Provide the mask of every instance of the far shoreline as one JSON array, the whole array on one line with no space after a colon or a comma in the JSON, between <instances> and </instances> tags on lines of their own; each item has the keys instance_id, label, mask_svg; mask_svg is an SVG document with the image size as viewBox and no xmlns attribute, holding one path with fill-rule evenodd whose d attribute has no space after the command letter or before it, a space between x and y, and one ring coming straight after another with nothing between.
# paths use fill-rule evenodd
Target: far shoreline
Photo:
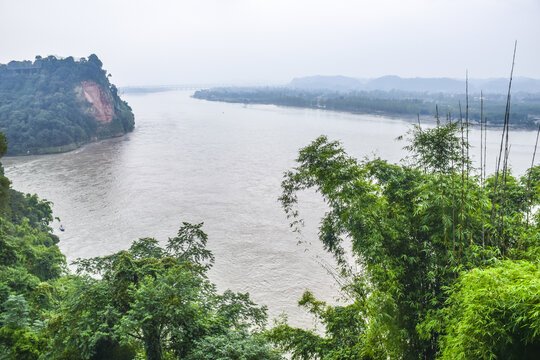
<instances>
[{"instance_id":1,"label":"far shoreline","mask_svg":"<svg viewBox=\"0 0 540 360\"><path fill-rule=\"evenodd\" d=\"M198 100L213 102L217 102L233 104L250 105L267 105L285 108L301 109L305 109L330 112L345 114L378 116L388 118L394 120L402 120L414 124L418 124L418 116L409 114L400 114L380 112L359 112L343 110L331 109L316 107L293 105L288 105L271 103L253 102L230 101L222 100L217 100L195 97L193 93L191 97ZM428 115L420 115L420 121L421 125L426 124L436 124L436 119L435 115L430 116ZM537 131L537 123L533 126L519 126L510 124L510 128L514 130L529 131ZM504 125L489 123L488 121L487 128L490 129L502 129ZM480 124L475 121L469 121L469 127L479 128ZM446 118L441 118L441 122L446 122ZM459 121L459 118L453 118L454 121Z\"/></svg>"}]
</instances>

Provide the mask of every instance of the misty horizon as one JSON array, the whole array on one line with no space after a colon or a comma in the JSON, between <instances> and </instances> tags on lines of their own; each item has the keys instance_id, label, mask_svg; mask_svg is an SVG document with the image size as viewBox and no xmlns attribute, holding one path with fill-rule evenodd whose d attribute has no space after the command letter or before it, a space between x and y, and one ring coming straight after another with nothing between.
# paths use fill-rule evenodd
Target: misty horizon
<instances>
[{"instance_id":1,"label":"misty horizon","mask_svg":"<svg viewBox=\"0 0 540 360\"><path fill-rule=\"evenodd\" d=\"M361 82L370 82L368 81L384 78L398 78L404 80L450 80L466 82L466 76L459 77L443 76L434 76L430 77L422 76L402 76L395 74L384 74L380 76L364 77L360 77L350 76L339 73L330 73L326 74L319 73L315 74L310 74L302 76L293 76L287 80L281 81L270 80L265 82L251 82L247 81L233 82L191 82L187 83L179 82L170 82L156 83L120 85L120 87L139 87L194 86L264 86L268 85L273 86L287 86L295 80L300 79L320 77L323 78L344 78L357 80ZM44 58L52 56L58 59L64 59L70 57L77 61L83 58L88 58L88 56L76 56L68 55L64 56L56 54L37 54L32 58L22 59L12 59L4 63L0 63L0 65L6 65L10 62L20 62L29 61L34 62L39 57ZM508 80L510 76L498 76L496 77L469 77L469 81L480 81L503 80ZM514 76L513 80L531 80L540 81L540 77ZM104 68L109 72L105 63ZM100 58L100 54L95 54Z\"/></svg>"},{"instance_id":2,"label":"misty horizon","mask_svg":"<svg viewBox=\"0 0 540 360\"><path fill-rule=\"evenodd\" d=\"M0 2L0 31L5 35L0 46L0 64L14 60L33 60L36 55L56 54L60 56L86 57L95 52L118 86L135 86L165 84L187 84L270 85L287 83L294 78L317 75L340 75L356 78L375 78L392 74L405 78L464 78L467 69L470 78L507 78L510 71L514 41L518 41L514 76L540 79L540 49L538 45L540 2L534 0L500 1L475 0L441 1L413 0L405 2L394 0L370 1L281 1L265 2L242 0L220 1L215 0L187 1L108 1L78 2L63 0Z\"/></svg>"}]
</instances>

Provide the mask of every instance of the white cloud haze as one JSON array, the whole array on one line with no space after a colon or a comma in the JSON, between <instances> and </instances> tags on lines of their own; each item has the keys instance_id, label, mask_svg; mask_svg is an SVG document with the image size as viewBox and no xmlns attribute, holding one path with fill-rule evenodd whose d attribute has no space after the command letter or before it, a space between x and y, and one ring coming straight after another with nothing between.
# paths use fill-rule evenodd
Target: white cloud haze
<instances>
[{"instance_id":1,"label":"white cloud haze","mask_svg":"<svg viewBox=\"0 0 540 360\"><path fill-rule=\"evenodd\" d=\"M514 39L518 41L516 76L540 77L540 0L367 0L361 1L331 0L205 0L183 1L161 0L142 1L132 0L51 0L47 1L13 0L0 0L0 64L13 60L34 59L35 55L86 56L95 52L113 75L113 81L119 85L136 85L202 83L245 84L284 83L295 77L319 74L328 75L342 75L365 78L393 74L405 77L463 77L467 68L472 78L507 77L510 69Z\"/></svg>"}]
</instances>

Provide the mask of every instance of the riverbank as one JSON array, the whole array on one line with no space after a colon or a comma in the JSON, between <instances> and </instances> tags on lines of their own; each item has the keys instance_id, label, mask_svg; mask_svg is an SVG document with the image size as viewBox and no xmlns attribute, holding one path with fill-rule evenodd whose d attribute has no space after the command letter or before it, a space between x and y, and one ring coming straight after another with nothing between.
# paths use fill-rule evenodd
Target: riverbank
<instances>
[{"instance_id":1,"label":"riverbank","mask_svg":"<svg viewBox=\"0 0 540 360\"><path fill-rule=\"evenodd\" d=\"M114 138L123 137L129 133L124 133L110 136L95 138L88 141L75 143L59 146L34 149L32 151L28 150L26 153L10 154L3 157L5 158L11 158L28 156L39 155L48 155L65 153L73 151L78 149L85 145L102 141Z\"/></svg>"},{"instance_id":2,"label":"riverbank","mask_svg":"<svg viewBox=\"0 0 540 360\"><path fill-rule=\"evenodd\" d=\"M416 119L419 115L422 120L435 118L437 114L443 119L450 118L456 120L467 116L471 124L480 123L481 118L487 120L488 126L496 127L503 125L506 108L506 96L499 94L489 94L480 99L480 94L470 94L468 101L465 94L447 94L415 93L395 91L370 91L343 93L339 92L298 90L289 88L215 88L199 90L194 93L192 97L204 100L248 104L260 104L345 112L353 114L363 114L399 118ZM540 94L520 94L513 98L510 114L512 127L527 130L535 129L540 121Z\"/></svg>"}]
</instances>

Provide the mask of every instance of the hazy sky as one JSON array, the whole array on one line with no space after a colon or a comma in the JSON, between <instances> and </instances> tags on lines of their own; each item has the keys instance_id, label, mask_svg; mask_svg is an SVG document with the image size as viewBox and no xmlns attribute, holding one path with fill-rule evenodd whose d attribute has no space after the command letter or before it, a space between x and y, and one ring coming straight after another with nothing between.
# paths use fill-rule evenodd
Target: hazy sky
<instances>
[{"instance_id":1,"label":"hazy sky","mask_svg":"<svg viewBox=\"0 0 540 360\"><path fill-rule=\"evenodd\" d=\"M85 56L95 52L113 76L113 82L120 86L187 83L236 84L285 83L294 77L320 74L371 77L393 74L405 77L463 77L467 68L473 78L505 77L509 75L514 40L518 40L516 75L540 78L540 0L334 0L330 1L314 0L153 0L149 1L125 0L0 0L0 64L13 60L34 59L35 55Z\"/></svg>"}]
</instances>

